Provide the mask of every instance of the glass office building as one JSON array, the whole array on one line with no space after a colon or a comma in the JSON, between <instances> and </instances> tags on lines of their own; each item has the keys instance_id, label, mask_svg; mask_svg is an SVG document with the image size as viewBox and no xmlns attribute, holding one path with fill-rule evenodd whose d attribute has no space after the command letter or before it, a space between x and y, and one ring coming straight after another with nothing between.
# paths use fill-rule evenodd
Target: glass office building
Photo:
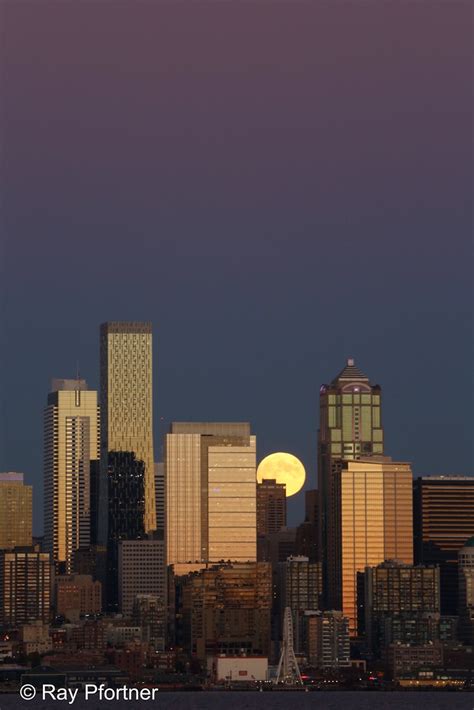
<instances>
[{"instance_id":1,"label":"glass office building","mask_svg":"<svg viewBox=\"0 0 474 710\"><path fill-rule=\"evenodd\" d=\"M250 434L250 425L246 423L173 423L165 443L166 533L168 564L231 561L256 561L256 438Z\"/></svg>"},{"instance_id":2,"label":"glass office building","mask_svg":"<svg viewBox=\"0 0 474 710\"><path fill-rule=\"evenodd\" d=\"M144 521L145 532L151 532L157 529L156 516L154 463L153 450L152 377L152 323L132 322L108 322L101 325L100 334L100 387L101 421L101 490L100 541L105 542L107 535L104 524L107 519L107 482L108 452L133 452L137 460L144 461L145 504Z\"/></svg>"}]
</instances>

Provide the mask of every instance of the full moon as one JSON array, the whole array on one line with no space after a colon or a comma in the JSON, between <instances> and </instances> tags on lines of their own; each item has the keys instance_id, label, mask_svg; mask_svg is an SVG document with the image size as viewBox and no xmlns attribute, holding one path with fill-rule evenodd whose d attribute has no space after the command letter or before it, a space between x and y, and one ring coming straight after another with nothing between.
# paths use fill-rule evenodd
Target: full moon
<instances>
[{"instance_id":1,"label":"full moon","mask_svg":"<svg viewBox=\"0 0 474 710\"><path fill-rule=\"evenodd\" d=\"M265 479L274 479L279 483L284 483L286 486L286 496L289 497L299 492L305 481L306 474L305 469L302 463L298 458L291 454L282 452L278 452L267 456L260 463L257 470L257 480L259 484Z\"/></svg>"}]
</instances>

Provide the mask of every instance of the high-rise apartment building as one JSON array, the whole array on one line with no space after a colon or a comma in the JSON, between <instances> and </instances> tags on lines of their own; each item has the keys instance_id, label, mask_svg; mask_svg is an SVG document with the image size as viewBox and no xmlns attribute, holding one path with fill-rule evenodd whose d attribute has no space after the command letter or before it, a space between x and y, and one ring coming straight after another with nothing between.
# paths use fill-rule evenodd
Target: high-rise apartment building
<instances>
[{"instance_id":1,"label":"high-rise apartment building","mask_svg":"<svg viewBox=\"0 0 474 710\"><path fill-rule=\"evenodd\" d=\"M365 632L369 648L377 655L392 642L416 641L423 643L434 639L426 638L419 639L404 637L404 633L415 633L420 629L432 627L432 632L435 637L438 633L440 602L439 568L435 566L415 566L392 561L386 561L375 567L366 567L364 575L364 598L363 605L365 616ZM424 623L426 619L431 623Z\"/></svg>"},{"instance_id":2,"label":"high-rise apartment building","mask_svg":"<svg viewBox=\"0 0 474 710\"><path fill-rule=\"evenodd\" d=\"M329 608L341 608L336 605L340 590L334 586L336 582L333 566L333 561L337 553L335 546L340 544L338 533L340 514L337 499L336 481L337 461L347 461L374 455L382 455L384 450L384 438L381 414L381 389L379 385L371 385L368 377L357 368L353 359L348 359L346 367L328 384L322 385L320 389L320 426L318 434L319 541L320 554L323 565L323 577L326 601Z\"/></svg>"},{"instance_id":3,"label":"high-rise apartment building","mask_svg":"<svg viewBox=\"0 0 474 710\"><path fill-rule=\"evenodd\" d=\"M280 605L279 614L279 624L281 628L285 609L290 607L293 618L294 647L296 652L303 652L303 627L305 611L316 611L321 608L322 588L322 581L321 564L317 562L310 562L307 556L292 556L279 563L278 578L278 597Z\"/></svg>"},{"instance_id":4,"label":"high-rise apartment building","mask_svg":"<svg viewBox=\"0 0 474 710\"><path fill-rule=\"evenodd\" d=\"M76 379L53 379L44 414L44 488L45 550L51 553L54 561L61 572L71 572L74 553L79 549L90 545L90 465L99 458L100 417L96 391L88 390L86 380Z\"/></svg>"},{"instance_id":5,"label":"high-rise apartment building","mask_svg":"<svg viewBox=\"0 0 474 710\"><path fill-rule=\"evenodd\" d=\"M331 669L346 668L350 666L350 644L348 620L343 615L342 611L311 611L304 614L304 646L309 665L319 669Z\"/></svg>"},{"instance_id":6,"label":"high-rise apartment building","mask_svg":"<svg viewBox=\"0 0 474 710\"><path fill-rule=\"evenodd\" d=\"M126 452L133 453L136 460L142 461L144 466L145 499L144 522L145 533L156 530L156 516L153 439L152 390L152 323L130 322L108 322L101 325L100 334L100 393L101 415L101 487L100 540L104 544L108 536L105 527L108 517L106 513L108 492L107 477L109 466L108 453L113 452Z\"/></svg>"},{"instance_id":7,"label":"high-rise apartment building","mask_svg":"<svg viewBox=\"0 0 474 710\"><path fill-rule=\"evenodd\" d=\"M274 479L264 479L261 483L257 483L257 535L266 536L277 531L286 526L286 485L283 483L279 483Z\"/></svg>"},{"instance_id":8,"label":"high-rise apartment building","mask_svg":"<svg viewBox=\"0 0 474 710\"><path fill-rule=\"evenodd\" d=\"M334 608L341 609L349 621L350 635L357 635L357 573L365 570L366 566L375 566L386 560L395 559L407 564L413 564L412 473L409 463L393 462L389 457L374 457L335 462L333 470L333 498L335 523L332 527L334 537L330 549L331 555L328 566L333 593L332 600Z\"/></svg>"},{"instance_id":9,"label":"high-rise apartment building","mask_svg":"<svg viewBox=\"0 0 474 710\"><path fill-rule=\"evenodd\" d=\"M201 563L227 561L256 561L256 437L251 435L249 423L173 423L165 441L166 535L168 564L185 563Z\"/></svg>"},{"instance_id":10,"label":"high-rise apartment building","mask_svg":"<svg viewBox=\"0 0 474 710\"><path fill-rule=\"evenodd\" d=\"M0 473L0 551L17 547L31 546L32 542L32 487L24 484L22 473L12 472Z\"/></svg>"},{"instance_id":11,"label":"high-rise apartment building","mask_svg":"<svg viewBox=\"0 0 474 710\"><path fill-rule=\"evenodd\" d=\"M212 566L197 572L171 579L174 590L174 608L177 634L186 650L201 659L221 653L236 655L243 653L268 656L270 647L271 585L271 568L269 563L247 562Z\"/></svg>"},{"instance_id":12,"label":"high-rise apartment building","mask_svg":"<svg viewBox=\"0 0 474 710\"><path fill-rule=\"evenodd\" d=\"M49 553L43 553L30 548L19 548L9 551L0 551L0 626L13 627L35 621L49 622L50 618L51 590L51 558Z\"/></svg>"},{"instance_id":13,"label":"high-rise apartment building","mask_svg":"<svg viewBox=\"0 0 474 710\"><path fill-rule=\"evenodd\" d=\"M440 566L441 600L441 613L452 615L457 614L458 592L458 553L470 537L474 535L474 477L450 476L429 476L417 478L414 482L414 525L415 559L418 564L436 564Z\"/></svg>"}]
</instances>

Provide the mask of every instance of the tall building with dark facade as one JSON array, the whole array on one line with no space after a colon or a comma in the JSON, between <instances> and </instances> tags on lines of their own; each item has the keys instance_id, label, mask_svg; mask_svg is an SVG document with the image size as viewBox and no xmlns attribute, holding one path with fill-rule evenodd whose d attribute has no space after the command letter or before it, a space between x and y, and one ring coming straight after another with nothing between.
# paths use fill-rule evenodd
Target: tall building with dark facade
<instances>
[{"instance_id":1,"label":"tall building with dark facade","mask_svg":"<svg viewBox=\"0 0 474 710\"><path fill-rule=\"evenodd\" d=\"M341 608L339 600L340 590L336 588L337 581L332 562L336 554L335 546L340 545L340 536L338 531L340 511L336 488L337 471L341 467L337 462L354 460L363 457L384 454L384 438L381 413L381 389L379 385L372 385L366 375L357 368L353 359L349 359L343 370L328 384L322 385L320 389L320 426L318 434L318 478L319 500L319 544L321 559L323 566L323 581L328 608Z\"/></svg>"},{"instance_id":2,"label":"tall building with dark facade","mask_svg":"<svg viewBox=\"0 0 474 710\"><path fill-rule=\"evenodd\" d=\"M109 452L107 477L108 489L108 522L106 594L108 611L118 611L119 544L121 540L137 540L145 537L144 519L145 503L145 466L143 461L136 459L135 454L131 452L120 451L118 452Z\"/></svg>"},{"instance_id":3,"label":"tall building with dark facade","mask_svg":"<svg viewBox=\"0 0 474 710\"><path fill-rule=\"evenodd\" d=\"M457 615L458 593L458 553L470 537L474 535L474 477L447 476L418 477L414 482L414 525L415 559L417 564L440 565L441 605L442 614Z\"/></svg>"},{"instance_id":4,"label":"tall building with dark facade","mask_svg":"<svg viewBox=\"0 0 474 710\"><path fill-rule=\"evenodd\" d=\"M292 556L279 563L278 576L279 624L281 629L285 608L291 608L293 620L294 646L296 652L303 652L303 640L304 612L321 610L322 586L321 564L317 562L310 562L307 556Z\"/></svg>"},{"instance_id":5,"label":"tall building with dark facade","mask_svg":"<svg viewBox=\"0 0 474 710\"><path fill-rule=\"evenodd\" d=\"M99 540L103 545L108 537L106 526L109 519L107 512L107 479L110 463L108 457L109 452L126 453L133 453L137 461L141 461L143 466L144 498L144 516L143 525L146 533L156 530L155 478L153 448L152 375L152 325L148 322L108 322L102 324L100 330L100 395L101 417L101 466L100 489Z\"/></svg>"},{"instance_id":6,"label":"tall building with dark facade","mask_svg":"<svg viewBox=\"0 0 474 710\"><path fill-rule=\"evenodd\" d=\"M440 605L440 591L439 568L435 566L418 566L403 564L396 561L387 561L375 567L366 567L364 574L364 595L365 633L369 648L378 655L391 643L426 643L437 638L438 632Z\"/></svg>"},{"instance_id":7,"label":"tall building with dark facade","mask_svg":"<svg viewBox=\"0 0 474 710\"><path fill-rule=\"evenodd\" d=\"M282 528L286 526L286 485L281 483L277 483L275 479L264 479L261 483L257 483L257 535L261 536L265 536L278 531Z\"/></svg>"},{"instance_id":8,"label":"tall building with dark facade","mask_svg":"<svg viewBox=\"0 0 474 710\"><path fill-rule=\"evenodd\" d=\"M157 530L164 532L166 526L165 517L165 464L160 462L154 464L155 480L155 492L156 508Z\"/></svg>"}]
</instances>

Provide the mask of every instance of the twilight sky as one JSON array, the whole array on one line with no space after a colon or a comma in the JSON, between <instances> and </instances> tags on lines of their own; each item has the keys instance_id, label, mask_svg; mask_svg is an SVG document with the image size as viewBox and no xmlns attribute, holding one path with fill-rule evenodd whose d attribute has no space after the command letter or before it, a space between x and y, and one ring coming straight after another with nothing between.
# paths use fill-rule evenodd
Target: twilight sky
<instances>
[{"instance_id":1,"label":"twilight sky","mask_svg":"<svg viewBox=\"0 0 474 710\"><path fill-rule=\"evenodd\" d=\"M220 2L113 0L92 3L3 0L0 5L2 92L1 126L3 222L1 248L1 390L0 470L21 470L35 487L35 529L42 528L42 413L51 376L73 377L78 359L82 376L98 386L98 327L103 320L152 320L154 324L156 459L160 449L158 420L250 420L258 438L259 458L278 449L299 455L308 469L307 488L315 486L319 385L335 377L349 355L383 390L387 455L413 462L414 473L473 473L472 322L472 3L362 0ZM290 503L290 523L303 519L303 496Z\"/></svg>"}]
</instances>

